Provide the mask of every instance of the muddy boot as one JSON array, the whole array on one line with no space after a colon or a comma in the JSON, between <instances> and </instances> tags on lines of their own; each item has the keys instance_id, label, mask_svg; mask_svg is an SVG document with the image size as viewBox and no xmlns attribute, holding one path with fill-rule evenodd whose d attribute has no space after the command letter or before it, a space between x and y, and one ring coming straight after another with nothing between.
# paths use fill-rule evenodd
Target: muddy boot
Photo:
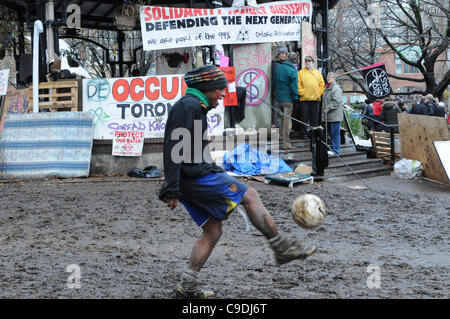
<instances>
[{"instance_id":1,"label":"muddy boot","mask_svg":"<svg viewBox=\"0 0 450 319\"><path fill-rule=\"evenodd\" d=\"M295 240L290 241L283 235L279 234L279 235L269 240L271 246L275 253L275 258L278 264L281 265L289 262L295 259L300 259L302 260L313 254L317 247L313 246L308 247Z\"/></svg>"},{"instance_id":2,"label":"muddy boot","mask_svg":"<svg viewBox=\"0 0 450 319\"><path fill-rule=\"evenodd\" d=\"M215 296L215 293L212 291L204 289L200 287L199 288L197 276L198 273L190 269L183 273L181 277L181 281L176 290L175 294L175 298L180 299L194 299L209 298Z\"/></svg>"}]
</instances>

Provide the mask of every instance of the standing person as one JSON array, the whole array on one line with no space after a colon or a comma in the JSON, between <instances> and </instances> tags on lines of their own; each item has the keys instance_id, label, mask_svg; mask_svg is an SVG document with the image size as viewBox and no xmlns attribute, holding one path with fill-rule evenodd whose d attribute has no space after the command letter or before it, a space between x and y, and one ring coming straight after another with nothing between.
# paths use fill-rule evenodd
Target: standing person
<instances>
[{"instance_id":1,"label":"standing person","mask_svg":"<svg viewBox=\"0 0 450 319\"><path fill-rule=\"evenodd\" d=\"M402 101L399 101L397 105L398 105L399 109L400 108L403 113L410 113L410 109L409 108L404 102L405 101L400 100Z\"/></svg>"},{"instance_id":2,"label":"standing person","mask_svg":"<svg viewBox=\"0 0 450 319\"><path fill-rule=\"evenodd\" d=\"M326 123L330 130L331 142L332 149L335 154L338 155L340 154L340 126L343 119L342 89L336 82L337 75L333 72L327 73L327 84L326 84L322 99L322 121ZM328 151L328 155L332 155L332 152Z\"/></svg>"},{"instance_id":3,"label":"standing person","mask_svg":"<svg viewBox=\"0 0 450 319\"><path fill-rule=\"evenodd\" d=\"M322 75L318 70L313 67L314 61L311 56L305 56L305 67L298 72L298 90L300 103L301 117L301 121L314 127L318 126L320 113L320 103L322 95L324 91L325 83ZM305 139L309 138L306 133L307 127L302 125L301 138Z\"/></svg>"},{"instance_id":4,"label":"standing person","mask_svg":"<svg viewBox=\"0 0 450 319\"><path fill-rule=\"evenodd\" d=\"M290 140L290 133L292 126L291 116L293 111L293 102L298 99L298 89L297 85L298 81L297 76L297 70L293 63L295 63L297 58L297 54L293 52L288 54L288 58L285 62L281 64L275 69L274 76L275 99L275 103L281 111L290 117L284 116L281 123L282 149L293 149Z\"/></svg>"},{"instance_id":5,"label":"standing person","mask_svg":"<svg viewBox=\"0 0 450 319\"><path fill-rule=\"evenodd\" d=\"M272 126L277 128L281 128L281 116L278 111L281 111L278 104L277 104L275 99L276 93L276 85L274 78L275 70L286 61L288 54L288 50L285 48L282 48L278 49L277 54L274 59L272 63L272 67L271 71L272 75L272 104L277 111L274 110L272 110Z\"/></svg>"},{"instance_id":6,"label":"standing person","mask_svg":"<svg viewBox=\"0 0 450 319\"><path fill-rule=\"evenodd\" d=\"M433 116L442 117L444 117L445 119L446 114L444 106L446 105L442 102L438 102L440 103L437 103L435 112L434 112Z\"/></svg>"},{"instance_id":7,"label":"standing person","mask_svg":"<svg viewBox=\"0 0 450 319\"><path fill-rule=\"evenodd\" d=\"M420 102L418 103L413 103L411 109L410 114L423 115L427 115L427 109L425 104Z\"/></svg>"},{"instance_id":8,"label":"standing person","mask_svg":"<svg viewBox=\"0 0 450 319\"><path fill-rule=\"evenodd\" d=\"M380 119L387 125L396 125L394 128L394 133L399 133L398 120L397 115L398 113L402 113L401 109L396 104L393 100L392 98L386 98L382 108L382 110L380 114ZM383 129L387 129L386 127Z\"/></svg>"},{"instance_id":9,"label":"standing person","mask_svg":"<svg viewBox=\"0 0 450 319\"><path fill-rule=\"evenodd\" d=\"M363 111L363 115L367 116L366 119L366 125L369 132L374 130L375 124L376 123L372 120L373 118L373 113L372 104L371 104L369 99L366 99L365 102L364 110Z\"/></svg>"},{"instance_id":10,"label":"standing person","mask_svg":"<svg viewBox=\"0 0 450 319\"><path fill-rule=\"evenodd\" d=\"M212 65L206 65L190 71L185 74L185 81L187 85L185 96L176 102L169 112L164 135L164 167L165 179L159 193L159 199L167 203L172 210L181 202L197 225L202 228L203 232L200 238L195 243L191 253L189 265L182 275L180 284L176 291L178 298L205 298L215 295L210 291L204 290L201 286L198 275L222 234L222 223L229 215L237 205L242 203L252 224L265 236L274 252L275 258L278 264L283 264L296 259L303 259L314 253L315 247L307 247L295 240L289 240L287 236L278 231L271 216L263 204L256 190L229 175L212 161L207 140L205 138L208 129L207 112L218 106L218 100L223 98L227 82L223 71Z\"/></svg>"},{"instance_id":11,"label":"standing person","mask_svg":"<svg viewBox=\"0 0 450 319\"><path fill-rule=\"evenodd\" d=\"M380 116L382 109L384 101L383 99L381 99L374 101L372 104L373 113L373 117L376 121L381 122ZM375 131L379 132L382 131L383 127L380 123L375 122Z\"/></svg>"},{"instance_id":12,"label":"standing person","mask_svg":"<svg viewBox=\"0 0 450 319\"><path fill-rule=\"evenodd\" d=\"M437 106L433 96L432 94L427 94L425 97L424 105L425 104L427 108L427 115L432 116L435 114Z\"/></svg>"}]
</instances>

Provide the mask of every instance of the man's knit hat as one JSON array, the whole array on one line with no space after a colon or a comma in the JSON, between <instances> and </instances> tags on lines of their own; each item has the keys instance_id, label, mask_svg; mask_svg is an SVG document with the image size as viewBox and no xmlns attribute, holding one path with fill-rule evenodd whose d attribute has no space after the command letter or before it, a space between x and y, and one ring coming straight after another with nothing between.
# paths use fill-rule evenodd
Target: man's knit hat
<instances>
[{"instance_id":1,"label":"man's knit hat","mask_svg":"<svg viewBox=\"0 0 450 319\"><path fill-rule=\"evenodd\" d=\"M210 90L223 89L227 87L227 81L224 72L220 69L213 65L205 65L189 71L185 74L184 79L186 83L189 88L194 88L204 92Z\"/></svg>"}]
</instances>

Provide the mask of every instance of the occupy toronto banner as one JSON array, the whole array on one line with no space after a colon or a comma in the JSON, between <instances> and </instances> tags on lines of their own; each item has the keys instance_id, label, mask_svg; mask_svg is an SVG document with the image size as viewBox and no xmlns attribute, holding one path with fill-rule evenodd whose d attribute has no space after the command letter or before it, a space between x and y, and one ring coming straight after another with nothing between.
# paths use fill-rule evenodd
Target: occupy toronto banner
<instances>
[{"instance_id":1,"label":"occupy toronto banner","mask_svg":"<svg viewBox=\"0 0 450 319\"><path fill-rule=\"evenodd\" d=\"M208 9L146 6L141 7L140 12L141 30L144 50L150 50L224 44L235 44L292 41L300 41L301 35L301 21L311 22L313 8L310 0L302 1L288 1L260 4L256 7Z\"/></svg>"},{"instance_id":2,"label":"occupy toronto banner","mask_svg":"<svg viewBox=\"0 0 450 319\"><path fill-rule=\"evenodd\" d=\"M94 114L94 139L109 140L113 139L115 130L144 132L144 138L163 138L169 109L185 94L186 86L183 75L163 75L161 76L83 79L83 112L90 112ZM208 112L207 118L208 122L208 135L222 135L224 128L224 113L223 100L220 100L218 107Z\"/></svg>"}]
</instances>

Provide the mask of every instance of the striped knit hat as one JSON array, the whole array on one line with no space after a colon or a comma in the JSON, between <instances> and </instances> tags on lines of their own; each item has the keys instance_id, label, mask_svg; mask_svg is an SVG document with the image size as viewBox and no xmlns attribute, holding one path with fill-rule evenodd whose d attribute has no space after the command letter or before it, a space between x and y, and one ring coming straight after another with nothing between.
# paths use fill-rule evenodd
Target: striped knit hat
<instances>
[{"instance_id":1,"label":"striped knit hat","mask_svg":"<svg viewBox=\"0 0 450 319\"><path fill-rule=\"evenodd\" d=\"M224 72L215 66L213 65L205 65L189 71L185 74L184 79L188 87L197 89L204 92L210 90L223 89L227 87L227 81Z\"/></svg>"}]
</instances>

